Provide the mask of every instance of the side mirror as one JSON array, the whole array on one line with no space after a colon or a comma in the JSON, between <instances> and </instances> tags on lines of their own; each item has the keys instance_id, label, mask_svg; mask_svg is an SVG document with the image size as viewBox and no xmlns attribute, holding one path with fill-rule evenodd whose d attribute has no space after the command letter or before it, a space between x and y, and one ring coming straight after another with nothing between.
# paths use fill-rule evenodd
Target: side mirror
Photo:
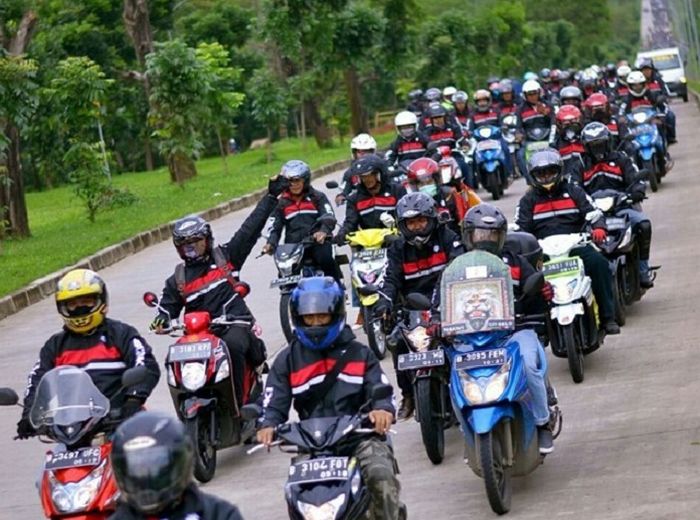
<instances>
[{"instance_id":1,"label":"side mirror","mask_svg":"<svg viewBox=\"0 0 700 520\"><path fill-rule=\"evenodd\" d=\"M327 181L325 184L326 188L331 189L335 189L339 188L339 185L337 181L331 180L332 181Z\"/></svg>"},{"instance_id":2,"label":"side mirror","mask_svg":"<svg viewBox=\"0 0 700 520\"><path fill-rule=\"evenodd\" d=\"M141 366L132 367L124 371L121 378L122 387L127 388L135 386L143 382L147 378L148 374L148 370L145 366L141 365Z\"/></svg>"},{"instance_id":3,"label":"side mirror","mask_svg":"<svg viewBox=\"0 0 700 520\"><path fill-rule=\"evenodd\" d=\"M378 401L390 398L393 394L393 389L391 385L383 384L379 384L372 387L372 401L376 403Z\"/></svg>"},{"instance_id":4,"label":"side mirror","mask_svg":"<svg viewBox=\"0 0 700 520\"><path fill-rule=\"evenodd\" d=\"M13 406L19 403L19 397L17 393L13 389L9 388L0 388L0 406Z\"/></svg>"},{"instance_id":5,"label":"side mirror","mask_svg":"<svg viewBox=\"0 0 700 520\"><path fill-rule=\"evenodd\" d=\"M369 296L375 294L379 292L379 290L377 286L373 284L366 284L366 285L359 287L356 288L358 293L363 296Z\"/></svg>"},{"instance_id":6,"label":"side mirror","mask_svg":"<svg viewBox=\"0 0 700 520\"><path fill-rule=\"evenodd\" d=\"M431 301L424 295L420 293L409 293L406 298L406 301L409 307L414 310L430 310L431 306Z\"/></svg>"},{"instance_id":7,"label":"side mirror","mask_svg":"<svg viewBox=\"0 0 700 520\"><path fill-rule=\"evenodd\" d=\"M261 406L257 404L251 403L252 404L247 404L241 407L241 415L243 419L248 420L255 420L262 416L263 410Z\"/></svg>"},{"instance_id":8,"label":"side mirror","mask_svg":"<svg viewBox=\"0 0 700 520\"><path fill-rule=\"evenodd\" d=\"M545 278L543 272L538 272L528 277L523 286L523 296L526 297L532 296L537 293L541 291L543 287L545 282Z\"/></svg>"},{"instance_id":9,"label":"side mirror","mask_svg":"<svg viewBox=\"0 0 700 520\"><path fill-rule=\"evenodd\" d=\"M236 292L241 298L245 298L250 292L251 288L249 284L245 282L239 281L233 287L234 292Z\"/></svg>"},{"instance_id":10,"label":"side mirror","mask_svg":"<svg viewBox=\"0 0 700 520\"><path fill-rule=\"evenodd\" d=\"M151 292L146 292L143 296L143 300L146 306L151 307L156 307L158 304L158 298L155 293Z\"/></svg>"}]
</instances>

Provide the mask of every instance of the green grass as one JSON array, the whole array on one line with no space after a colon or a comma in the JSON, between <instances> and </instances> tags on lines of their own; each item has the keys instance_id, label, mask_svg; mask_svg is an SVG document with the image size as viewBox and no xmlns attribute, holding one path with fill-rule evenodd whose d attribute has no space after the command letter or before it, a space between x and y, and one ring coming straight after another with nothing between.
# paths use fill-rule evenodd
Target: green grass
<instances>
[{"instance_id":1,"label":"green grass","mask_svg":"<svg viewBox=\"0 0 700 520\"><path fill-rule=\"evenodd\" d=\"M697 93L700 93L700 80L696 80L688 79L688 83L689 87Z\"/></svg>"},{"instance_id":2,"label":"green grass","mask_svg":"<svg viewBox=\"0 0 700 520\"><path fill-rule=\"evenodd\" d=\"M272 164L265 163L265 150L250 151L228 158L228 175L224 170L222 159L218 157L203 159L197 163L198 175L181 188L171 182L166 168L150 172L125 173L114 178L115 185L127 188L139 198L138 202L130 207L118 208L99 213L94 224L88 221L82 202L76 198L70 185L47 191L26 194L32 238L22 240L8 240L0 243L0 296L4 296L38 278L69 265L103 248L126 239L136 234L189 213L200 211L266 186L268 177L278 172L282 163L290 159L299 158L306 160L312 168L349 157L349 141L330 149L319 150L312 139L307 139L305 152L297 138L273 143L274 156ZM391 132L377 137L378 144L385 147L394 136Z\"/></svg>"}]
</instances>

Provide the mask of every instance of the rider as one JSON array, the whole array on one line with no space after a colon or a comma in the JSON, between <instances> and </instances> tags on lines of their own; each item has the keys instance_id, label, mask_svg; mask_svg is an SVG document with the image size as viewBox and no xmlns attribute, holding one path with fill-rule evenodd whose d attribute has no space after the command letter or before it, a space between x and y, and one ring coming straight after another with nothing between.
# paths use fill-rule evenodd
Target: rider
<instances>
[{"instance_id":1,"label":"rider","mask_svg":"<svg viewBox=\"0 0 700 520\"><path fill-rule=\"evenodd\" d=\"M292 403L301 420L317 417L330 417L358 414L360 407L370 399L374 385L387 384L388 380L372 350L357 340L345 322L345 299L343 289L330 277L303 278L291 295L290 310L296 336L287 347L280 352L271 368L264 393L263 412L257 438L259 443L269 446L274 440L275 428L285 423ZM400 484L397 478L397 466L392 449L386 438L396 413L390 397L373 403L368 417L374 428L375 434L347 447L347 454L356 457L369 490L371 519L398 519L403 506L399 501ZM325 381L331 372L338 373L332 382ZM324 395L318 395L318 385L325 389Z\"/></svg>"},{"instance_id":2,"label":"rider","mask_svg":"<svg viewBox=\"0 0 700 520\"><path fill-rule=\"evenodd\" d=\"M659 103L663 105L663 111L665 114L664 122L666 129L666 136L669 144L676 144L676 121L675 114L670 108L667 102L668 97L670 97L670 92L660 73L655 69L652 58L642 58L638 64L638 68L643 74L646 80L646 84L648 89L659 97Z\"/></svg>"},{"instance_id":3,"label":"rider","mask_svg":"<svg viewBox=\"0 0 700 520\"><path fill-rule=\"evenodd\" d=\"M435 143L435 146L447 146L452 150L456 151L459 147L463 139L462 131L458 124L448 120L448 114L442 106L434 106L428 110L428 116L430 120L430 125L426 130L426 136L430 143ZM471 180L471 173L462 153L457 152L452 155L456 161L462 173L462 179Z\"/></svg>"},{"instance_id":4,"label":"rider","mask_svg":"<svg viewBox=\"0 0 700 520\"><path fill-rule=\"evenodd\" d=\"M580 89L575 86L571 85L563 88L560 92L560 106L570 105L574 105L581 111L583 99L583 95Z\"/></svg>"},{"instance_id":5,"label":"rider","mask_svg":"<svg viewBox=\"0 0 700 520\"><path fill-rule=\"evenodd\" d=\"M501 100L499 104L499 112L502 118L506 114L516 113L518 106L516 102L515 103L513 84L510 79L502 79L499 85L499 89L501 94Z\"/></svg>"},{"instance_id":6,"label":"rider","mask_svg":"<svg viewBox=\"0 0 700 520\"><path fill-rule=\"evenodd\" d=\"M625 125L619 125L617 117L613 115L609 100L603 93L595 93L588 98L584 103L583 109L586 122L589 123L595 121L605 124L610 132L612 140L612 145L613 149L617 149L620 143L620 139L624 139L627 133L627 129Z\"/></svg>"},{"instance_id":7,"label":"rider","mask_svg":"<svg viewBox=\"0 0 700 520\"><path fill-rule=\"evenodd\" d=\"M408 193L397 204L398 227L402 238L392 243L387 254L388 261L382 289L383 294L375 306L374 312L378 315L386 315L390 313L395 302L399 302L411 292L418 292L430 298L443 270L450 260L464 252L459 236L447 227L440 225L434 199L424 192ZM404 420L412 417L415 407L412 384L410 374L404 371L397 371L397 382L402 394L402 401L399 408L398 418ZM402 340L392 352L395 370L397 366L398 355L408 352L408 347Z\"/></svg>"},{"instance_id":8,"label":"rider","mask_svg":"<svg viewBox=\"0 0 700 520\"><path fill-rule=\"evenodd\" d=\"M370 135L366 133L360 133L351 140L351 157L353 161L365 156L376 154L377 144L374 138ZM347 198L352 191L356 188L359 183L359 179L352 173L352 168L348 168L343 175L341 185L341 192L336 195L335 200L336 205L341 205ZM385 172L389 164L384 164Z\"/></svg>"},{"instance_id":9,"label":"rider","mask_svg":"<svg viewBox=\"0 0 700 520\"><path fill-rule=\"evenodd\" d=\"M443 89L442 94L442 105L448 113L452 112L454 110L453 97L457 92L457 89L453 86L448 86Z\"/></svg>"},{"instance_id":10,"label":"rider","mask_svg":"<svg viewBox=\"0 0 700 520\"><path fill-rule=\"evenodd\" d=\"M608 129L603 123L593 122L585 126L582 133L582 139L586 152L584 156L585 170L583 174L583 187L589 195L600 190L615 190L620 192L620 196L628 199L630 206L617 212L628 216L635 233L639 238L640 278L640 286L647 289L654 285L649 268L649 261L652 227L650 220L641 210L640 202L644 199L646 186L632 160L626 154L613 150L613 137Z\"/></svg>"},{"instance_id":11,"label":"rider","mask_svg":"<svg viewBox=\"0 0 700 520\"><path fill-rule=\"evenodd\" d=\"M582 187L565 181L562 174L563 166L562 159L558 152L551 148L534 153L530 160L528 166L533 186L521 199L516 210L516 226L540 239L552 235L559 234L580 233L586 225L592 227L591 236L594 242L602 243L607 235L604 218L601 212L595 209ZM619 334L620 329L614 318L614 305L612 285L612 276L606 259L589 244L575 249L571 252L583 260L586 273L591 277L593 290L599 307L600 321L605 332L609 334Z\"/></svg>"},{"instance_id":12,"label":"rider","mask_svg":"<svg viewBox=\"0 0 700 520\"><path fill-rule=\"evenodd\" d=\"M64 322L63 330L50 337L41 349L39 357L28 378L28 384L25 392L22 416L17 425L17 435L21 440L37 434L28 418L37 386L44 374L55 367L66 365L73 365L86 371L100 392L109 398L114 409L121 409L122 417L126 418L139 411L159 380L160 370L148 344L135 328L125 323L106 317L109 305L107 288L103 280L96 272L86 269L76 269L70 271L58 281L55 297L57 309ZM147 378L135 387L121 390L121 375L127 369L136 366L146 366L148 370Z\"/></svg>"},{"instance_id":13,"label":"rider","mask_svg":"<svg viewBox=\"0 0 700 520\"><path fill-rule=\"evenodd\" d=\"M554 116L554 111L550 105L542 100L542 90L539 83L534 80L527 80L522 87L523 101L519 107L517 113L518 117L519 133L526 141L528 130L538 128L549 129L549 134L548 138L550 145L554 142L556 130ZM527 148L526 143L518 150L516 157L518 167L520 172L527 172L526 155Z\"/></svg>"},{"instance_id":14,"label":"rider","mask_svg":"<svg viewBox=\"0 0 700 520\"><path fill-rule=\"evenodd\" d=\"M614 90L615 97L618 101L627 97L629 90L627 83L627 77L632 70L628 65L620 65L617 70L617 84Z\"/></svg>"},{"instance_id":15,"label":"rider","mask_svg":"<svg viewBox=\"0 0 700 520\"><path fill-rule=\"evenodd\" d=\"M454 109L453 111L456 119L464 131L467 127L470 115L470 111L468 105L468 94L464 91L458 91L453 95L452 100Z\"/></svg>"},{"instance_id":16,"label":"rider","mask_svg":"<svg viewBox=\"0 0 700 520\"><path fill-rule=\"evenodd\" d=\"M111 456L112 469L120 494L120 500L110 520L155 520L160 519L243 520L238 508L219 498L200 491L192 480L194 453L192 442L183 425L178 419L159 412L145 411L122 423L114 434Z\"/></svg>"},{"instance_id":17,"label":"rider","mask_svg":"<svg viewBox=\"0 0 700 520\"><path fill-rule=\"evenodd\" d=\"M469 121L468 132L472 136L475 130L486 125L494 126L500 129L500 119L501 115L497 107L493 106L491 92L485 89L478 89L474 95L475 108ZM508 144L502 136L498 140L500 143L504 158L505 170L506 177L512 177L513 170Z\"/></svg>"},{"instance_id":18,"label":"rider","mask_svg":"<svg viewBox=\"0 0 700 520\"><path fill-rule=\"evenodd\" d=\"M532 298L521 302L522 286L527 279L536 272L533 266L523 257L505 249L504 245L507 231L507 221L501 210L490 204L484 203L469 210L464 219L462 237L467 251L482 250L498 256L509 266L513 283L514 295L516 302L516 314L537 314L542 312L542 300L549 301L553 298L553 290L550 284L546 283L541 292L541 298ZM546 355L535 331L530 328L515 333L509 341L519 342L521 356L524 364L528 387L533 397L535 417L538 429L539 453L544 454L550 453L554 450L552 434L550 427L550 413L548 403Z\"/></svg>"},{"instance_id":19,"label":"rider","mask_svg":"<svg viewBox=\"0 0 700 520\"><path fill-rule=\"evenodd\" d=\"M422 103L423 91L420 89L414 89L408 93L408 98L409 102L406 108L407 111L412 112L418 116L422 113L423 108Z\"/></svg>"},{"instance_id":20,"label":"rider","mask_svg":"<svg viewBox=\"0 0 700 520\"><path fill-rule=\"evenodd\" d=\"M406 111L401 111L395 117L395 126L398 136L390 145L385 157L389 164L395 166L425 156L427 152L428 138L418 131L418 119L414 113Z\"/></svg>"},{"instance_id":21,"label":"rider","mask_svg":"<svg viewBox=\"0 0 700 520\"><path fill-rule=\"evenodd\" d=\"M580 139L583 122L581 111L575 105L562 105L556 115L557 133L557 138L554 144L554 148L558 150L564 163L564 176L571 181L579 182L582 173L583 167L582 155L585 151Z\"/></svg>"}]
</instances>

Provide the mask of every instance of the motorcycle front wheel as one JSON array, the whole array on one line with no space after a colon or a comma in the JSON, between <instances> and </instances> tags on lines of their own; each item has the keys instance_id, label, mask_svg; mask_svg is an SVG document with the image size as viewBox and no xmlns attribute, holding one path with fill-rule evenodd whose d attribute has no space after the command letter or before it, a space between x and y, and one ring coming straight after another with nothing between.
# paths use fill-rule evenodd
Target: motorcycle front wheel
<instances>
[{"instance_id":1,"label":"motorcycle front wheel","mask_svg":"<svg viewBox=\"0 0 700 520\"><path fill-rule=\"evenodd\" d=\"M626 308L624 298L624 293L622 277L624 276L623 267L616 272L613 277L613 296L615 308L615 319L619 326L624 326L626 322Z\"/></svg>"},{"instance_id":2,"label":"motorcycle front wheel","mask_svg":"<svg viewBox=\"0 0 700 520\"><path fill-rule=\"evenodd\" d=\"M374 315L370 307L363 307L362 310L364 322L364 329L368 339L369 346L379 360L383 360L386 356L387 350L387 345L386 336L381 319L377 319Z\"/></svg>"},{"instance_id":3,"label":"motorcycle front wheel","mask_svg":"<svg viewBox=\"0 0 700 520\"><path fill-rule=\"evenodd\" d=\"M186 429L191 438L195 448L194 467L194 476L200 482L205 483L210 481L214 476L216 468L217 458L217 452L216 448L211 441L211 417L209 413L202 413L185 422Z\"/></svg>"},{"instance_id":4,"label":"motorcycle front wheel","mask_svg":"<svg viewBox=\"0 0 700 520\"><path fill-rule=\"evenodd\" d=\"M642 162L642 168L648 172L648 178L652 192L658 192L658 180L657 163L652 156L650 160Z\"/></svg>"},{"instance_id":5,"label":"motorcycle front wheel","mask_svg":"<svg viewBox=\"0 0 700 520\"><path fill-rule=\"evenodd\" d=\"M578 324L578 319L571 324L563 326L558 326L558 330L560 345L564 345L566 349L569 369L574 383L581 383L584 379L584 362L583 349L581 344L580 335L576 332L575 328Z\"/></svg>"},{"instance_id":6,"label":"motorcycle front wheel","mask_svg":"<svg viewBox=\"0 0 700 520\"><path fill-rule=\"evenodd\" d=\"M501 436L492 431L479 435L479 460L489 502L492 510L501 516L509 511L511 503L512 490L510 468L506 467L504 457L504 449Z\"/></svg>"},{"instance_id":7,"label":"motorcycle front wheel","mask_svg":"<svg viewBox=\"0 0 700 520\"><path fill-rule=\"evenodd\" d=\"M293 332L289 307L291 292L281 294L280 301L279 310L280 322L282 330L287 342L291 342L293 336Z\"/></svg>"},{"instance_id":8,"label":"motorcycle front wheel","mask_svg":"<svg viewBox=\"0 0 700 520\"><path fill-rule=\"evenodd\" d=\"M422 440L428 457L431 462L436 465L442 463L444 456L444 424L441 414L441 403L439 381L429 378L423 378L416 380L414 387L416 410L421 431Z\"/></svg>"}]
</instances>

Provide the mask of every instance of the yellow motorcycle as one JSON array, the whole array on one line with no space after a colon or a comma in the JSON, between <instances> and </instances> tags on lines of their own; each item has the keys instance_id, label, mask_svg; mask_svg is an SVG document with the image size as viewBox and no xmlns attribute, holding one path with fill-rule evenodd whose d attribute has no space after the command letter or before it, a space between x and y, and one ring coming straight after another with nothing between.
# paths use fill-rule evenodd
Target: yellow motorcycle
<instances>
[{"instance_id":1,"label":"yellow motorcycle","mask_svg":"<svg viewBox=\"0 0 700 520\"><path fill-rule=\"evenodd\" d=\"M358 294L364 323L363 327L368 338L369 346L380 360L386 356L386 335L382 319L374 316L372 307L380 297L378 293L363 295L359 289L366 285L381 286L382 284L387 263L387 243L399 236L396 228L391 228L373 228L361 230L347 234L346 239L353 251L350 269L352 284Z\"/></svg>"}]
</instances>

